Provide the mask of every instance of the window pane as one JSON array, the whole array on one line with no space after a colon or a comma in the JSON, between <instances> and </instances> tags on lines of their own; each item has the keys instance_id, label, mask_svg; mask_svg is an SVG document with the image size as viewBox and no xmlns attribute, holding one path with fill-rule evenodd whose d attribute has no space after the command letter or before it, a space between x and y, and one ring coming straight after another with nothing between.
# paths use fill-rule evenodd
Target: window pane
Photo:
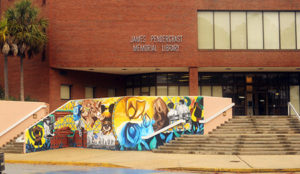
<instances>
[{"instance_id":1,"label":"window pane","mask_svg":"<svg viewBox=\"0 0 300 174\"><path fill-rule=\"evenodd\" d=\"M156 94L155 90L156 92L156 90L155 86L151 86L150 89L150 96L155 96Z\"/></svg>"},{"instance_id":2,"label":"window pane","mask_svg":"<svg viewBox=\"0 0 300 174\"><path fill-rule=\"evenodd\" d=\"M296 12L296 26L297 24L296 28L297 26L297 32L296 30L297 34L297 46L298 48L296 49L300 49L300 12Z\"/></svg>"},{"instance_id":3,"label":"window pane","mask_svg":"<svg viewBox=\"0 0 300 174\"><path fill-rule=\"evenodd\" d=\"M63 99L70 99L70 86L68 85L61 85L60 90L60 98Z\"/></svg>"},{"instance_id":4,"label":"window pane","mask_svg":"<svg viewBox=\"0 0 300 174\"><path fill-rule=\"evenodd\" d=\"M115 89L113 88L109 89L108 90L108 97L115 97Z\"/></svg>"},{"instance_id":5,"label":"window pane","mask_svg":"<svg viewBox=\"0 0 300 174\"><path fill-rule=\"evenodd\" d=\"M168 96L178 96L178 86L169 86L168 89Z\"/></svg>"},{"instance_id":6,"label":"window pane","mask_svg":"<svg viewBox=\"0 0 300 174\"><path fill-rule=\"evenodd\" d=\"M248 33L248 49L263 49L263 44L262 21L262 13L260 12L247 12L247 17L248 25L247 29Z\"/></svg>"},{"instance_id":7,"label":"window pane","mask_svg":"<svg viewBox=\"0 0 300 174\"><path fill-rule=\"evenodd\" d=\"M126 95L128 96L132 96L133 95L132 88L127 88L126 91Z\"/></svg>"},{"instance_id":8,"label":"window pane","mask_svg":"<svg viewBox=\"0 0 300 174\"><path fill-rule=\"evenodd\" d=\"M94 98L94 88L92 87L85 87L85 98Z\"/></svg>"},{"instance_id":9,"label":"window pane","mask_svg":"<svg viewBox=\"0 0 300 174\"><path fill-rule=\"evenodd\" d=\"M211 96L211 86L202 86L202 93L201 91L202 94L200 95L205 96Z\"/></svg>"},{"instance_id":10,"label":"window pane","mask_svg":"<svg viewBox=\"0 0 300 174\"><path fill-rule=\"evenodd\" d=\"M290 86L290 101L295 108L298 113L299 113L299 87L298 85L296 86ZM295 113L292 109L292 115L295 115Z\"/></svg>"},{"instance_id":11,"label":"window pane","mask_svg":"<svg viewBox=\"0 0 300 174\"><path fill-rule=\"evenodd\" d=\"M295 13L293 12L280 12L280 33L281 45L281 49L295 49Z\"/></svg>"},{"instance_id":12,"label":"window pane","mask_svg":"<svg viewBox=\"0 0 300 174\"><path fill-rule=\"evenodd\" d=\"M264 39L265 49L279 49L279 23L278 12L264 12Z\"/></svg>"},{"instance_id":13,"label":"window pane","mask_svg":"<svg viewBox=\"0 0 300 174\"><path fill-rule=\"evenodd\" d=\"M157 86L157 96L167 96L167 86Z\"/></svg>"},{"instance_id":14,"label":"window pane","mask_svg":"<svg viewBox=\"0 0 300 174\"><path fill-rule=\"evenodd\" d=\"M231 31L232 45L232 49L246 49L246 13L244 12L231 12Z\"/></svg>"},{"instance_id":15,"label":"window pane","mask_svg":"<svg viewBox=\"0 0 300 174\"><path fill-rule=\"evenodd\" d=\"M139 96L140 94L140 88L134 88L134 96Z\"/></svg>"},{"instance_id":16,"label":"window pane","mask_svg":"<svg viewBox=\"0 0 300 174\"><path fill-rule=\"evenodd\" d=\"M180 91L179 95L182 96L189 96L189 86L180 86L179 89L180 87Z\"/></svg>"},{"instance_id":17,"label":"window pane","mask_svg":"<svg viewBox=\"0 0 300 174\"><path fill-rule=\"evenodd\" d=\"M198 48L201 49L213 49L213 12L198 12Z\"/></svg>"},{"instance_id":18,"label":"window pane","mask_svg":"<svg viewBox=\"0 0 300 174\"><path fill-rule=\"evenodd\" d=\"M222 86L213 86L213 96L216 97L222 97Z\"/></svg>"},{"instance_id":19,"label":"window pane","mask_svg":"<svg viewBox=\"0 0 300 174\"><path fill-rule=\"evenodd\" d=\"M229 18L229 12L216 12L214 13L215 23L214 29L215 31L215 49L230 49L230 35Z\"/></svg>"}]
</instances>

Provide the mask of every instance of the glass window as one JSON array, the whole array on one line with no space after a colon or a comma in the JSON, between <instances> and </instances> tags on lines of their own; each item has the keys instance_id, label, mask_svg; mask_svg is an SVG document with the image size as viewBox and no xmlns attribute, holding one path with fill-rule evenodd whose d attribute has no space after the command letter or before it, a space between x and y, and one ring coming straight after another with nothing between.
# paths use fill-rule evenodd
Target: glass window
<instances>
[{"instance_id":1,"label":"glass window","mask_svg":"<svg viewBox=\"0 0 300 174\"><path fill-rule=\"evenodd\" d=\"M157 96L167 96L167 86L157 86Z\"/></svg>"},{"instance_id":2,"label":"glass window","mask_svg":"<svg viewBox=\"0 0 300 174\"><path fill-rule=\"evenodd\" d=\"M213 12L198 12L198 48L201 49L213 49Z\"/></svg>"},{"instance_id":3,"label":"glass window","mask_svg":"<svg viewBox=\"0 0 300 174\"><path fill-rule=\"evenodd\" d=\"M157 84L167 84L167 79L168 81L167 77L167 74L157 74Z\"/></svg>"},{"instance_id":4,"label":"glass window","mask_svg":"<svg viewBox=\"0 0 300 174\"><path fill-rule=\"evenodd\" d=\"M168 96L178 96L178 86L168 86Z\"/></svg>"},{"instance_id":5,"label":"glass window","mask_svg":"<svg viewBox=\"0 0 300 174\"><path fill-rule=\"evenodd\" d=\"M85 98L94 98L94 88L92 87L85 87Z\"/></svg>"},{"instance_id":6,"label":"glass window","mask_svg":"<svg viewBox=\"0 0 300 174\"><path fill-rule=\"evenodd\" d=\"M127 88L126 91L126 95L128 96L132 96L133 94L133 89L131 88Z\"/></svg>"},{"instance_id":7,"label":"glass window","mask_svg":"<svg viewBox=\"0 0 300 174\"><path fill-rule=\"evenodd\" d=\"M300 49L300 12L296 12L296 24L297 32L296 30L297 34L297 49Z\"/></svg>"},{"instance_id":8,"label":"glass window","mask_svg":"<svg viewBox=\"0 0 300 174\"><path fill-rule=\"evenodd\" d=\"M280 12L280 33L281 45L281 49L294 49L296 48L295 43L295 13L293 12Z\"/></svg>"},{"instance_id":9,"label":"glass window","mask_svg":"<svg viewBox=\"0 0 300 174\"><path fill-rule=\"evenodd\" d=\"M263 40L262 23L262 12L247 12L247 20L248 24L247 28L248 40L248 49L263 49Z\"/></svg>"},{"instance_id":10,"label":"glass window","mask_svg":"<svg viewBox=\"0 0 300 174\"><path fill-rule=\"evenodd\" d=\"M279 49L279 21L278 12L264 12L264 48L267 49Z\"/></svg>"},{"instance_id":11,"label":"glass window","mask_svg":"<svg viewBox=\"0 0 300 174\"><path fill-rule=\"evenodd\" d=\"M247 49L246 42L246 12L231 12L231 38L232 46L231 44L232 49Z\"/></svg>"},{"instance_id":12,"label":"glass window","mask_svg":"<svg viewBox=\"0 0 300 174\"><path fill-rule=\"evenodd\" d=\"M299 86L297 85L298 86L294 85L296 86L290 86L290 101L295 108L298 113L299 113L299 105L300 107L299 100ZM296 115L294 111L292 109L292 115Z\"/></svg>"},{"instance_id":13,"label":"glass window","mask_svg":"<svg viewBox=\"0 0 300 174\"><path fill-rule=\"evenodd\" d=\"M229 12L215 12L214 15L214 23L215 41L215 49L230 49L230 29L229 24L230 26L229 19Z\"/></svg>"},{"instance_id":14,"label":"glass window","mask_svg":"<svg viewBox=\"0 0 300 174\"><path fill-rule=\"evenodd\" d=\"M189 86L180 86L179 89L180 87L179 95L182 96L189 96Z\"/></svg>"},{"instance_id":15,"label":"glass window","mask_svg":"<svg viewBox=\"0 0 300 174\"><path fill-rule=\"evenodd\" d=\"M108 97L115 97L115 89L114 88L110 88L109 90L108 88Z\"/></svg>"},{"instance_id":16,"label":"glass window","mask_svg":"<svg viewBox=\"0 0 300 174\"><path fill-rule=\"evenodd\" d=\"M211 96L211 86L202 86L201 88L202 92L201 90L201 95L206 96Z\"/></svg>"},{"instance_id":17,"label":"glass window","mask_svg":"<svg viewBox=\"0 0 300 174\"><path fill-rule=\"evenodd\" d=\"M71 99L71 85L61 85L60 88L60 98L63 99Z\"/></svg>"},{"instance_id":18,"label":"glass window","mask_svg":"<svg viewBox=\"0 0 300 174\"><path fill-rule=\"evenodd\" d=\"M156 87L155 86L151 86L150 89L150 96L156 96Z\"/></svg>"},{"instance_id":19,"label":"glass window","mask_svg":"<svg viewBox=\"0 0 300 174\"><path fill-rule=\"evenodd\" d=\"M222 86L214 86L212 87L213 89L212 93L214 97L222 97Z\"/></svg>"},{"instance_id":20,"label":"glass window","mask_svg":"<svg viewBox=\"0 0 300 174\"><path fill-rule=\"evenodd\" d=\"M133 92L134 96L139 96L140 94L140 88L134 88L134 92L133 90L134 94Z\"/></svg>"}]
</instances>

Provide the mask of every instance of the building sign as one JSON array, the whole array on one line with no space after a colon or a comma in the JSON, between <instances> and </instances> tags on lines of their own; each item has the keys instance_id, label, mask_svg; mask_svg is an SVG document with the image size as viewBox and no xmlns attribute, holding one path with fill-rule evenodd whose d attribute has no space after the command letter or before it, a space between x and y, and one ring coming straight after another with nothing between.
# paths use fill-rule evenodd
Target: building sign
<instances>
[{"instance_id":1,"label":"building sign","mask_svg":"<svg viewBox=\"0 0 300 174\"><path fill-rule=\"evenodd\" d=\"M132 48L134 52L156 52L160 51L165 52L178 52L180 49L180 45L178 44L182 43L183 37L182 35L152 35L148 38L147 39L146 35L133 35L130 40L131 45L132 43Z\"/></svg>"}]
</instances>

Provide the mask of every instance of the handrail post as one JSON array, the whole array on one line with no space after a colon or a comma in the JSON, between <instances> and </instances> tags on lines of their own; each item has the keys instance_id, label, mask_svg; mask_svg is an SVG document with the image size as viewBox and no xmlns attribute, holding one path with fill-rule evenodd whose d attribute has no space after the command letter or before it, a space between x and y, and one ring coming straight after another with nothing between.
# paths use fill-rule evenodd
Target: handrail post
<instances>
[{"instance_id":1,"label":"handrail post","mask_svg":"<svg viewBox=\"0 0 300 174\"><path fill-rule=\"evenodd\" d=\"M291 116L290 106L290 102L289 101L287 105L288 109L288 116Z\"/></svg>"}]
</instances>

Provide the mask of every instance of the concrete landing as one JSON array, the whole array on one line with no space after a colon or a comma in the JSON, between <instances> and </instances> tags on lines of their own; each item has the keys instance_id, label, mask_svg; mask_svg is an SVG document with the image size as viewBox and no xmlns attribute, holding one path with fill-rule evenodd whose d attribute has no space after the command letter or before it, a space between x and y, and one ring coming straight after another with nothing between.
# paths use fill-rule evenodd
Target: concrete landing
<instances>
[{"instance_id":1,"label":"concrete landing","mask_svg":"<svg viewBox=\"0 0 300 174\"><path fill-rule=\"evenodd\" d=\"M292 172L300 172L300 155L286 155L248 156L226 155L206 155L184 154L167 154L155 153L147 151L137 152L139 151L113 151L82 148L62 148L64 149L51 150L25 154L5 154L5 163L17 163L40 164L67 165L83 165L90 166L113 167L140 169L161 170L174 170L197 171L206 171L215 172L219 171L230 172L275 172L279 171Z\"/></svg>"}]
</instances>

